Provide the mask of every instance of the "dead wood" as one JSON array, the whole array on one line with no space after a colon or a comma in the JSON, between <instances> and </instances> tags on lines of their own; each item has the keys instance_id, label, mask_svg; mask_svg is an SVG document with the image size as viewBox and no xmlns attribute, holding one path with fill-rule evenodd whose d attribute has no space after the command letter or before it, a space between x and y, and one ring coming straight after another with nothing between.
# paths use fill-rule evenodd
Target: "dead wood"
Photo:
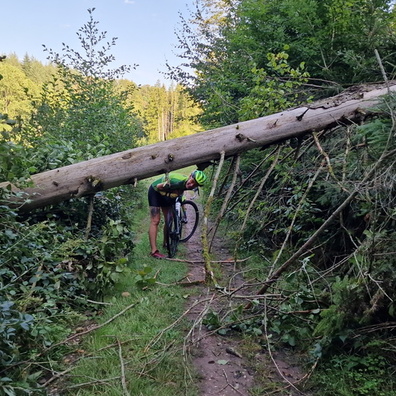
<instances>
[{"instance_id":1,"label":"dead wood","mask_svg":"<svg viewBox=\"0 0 396 396\"><path fill-rule=\"evenodd\" d=\"M350 194L344 201L324 222L311 236L298 250L275 271L269 276L257 294L264 294L272 284L278 280L280 276L300 258L312 245L315 241L340 214L345 207L352 201L359 192L361 188L373 175L377 169L383 162L384 160L393 156L396 154L396 150L392 150L392 151L384 153L377 162L360 182L356 186ZM250 301L246 306L246 308L252 308L252 304Z\"/></svg>"},{"instance_id":2,"label":"dead wood","mask_svg":"<svg viewBox=\"0 0 396 396\"><path fill-rule=\"evenodd\" d=\"M47 350L48 352L48 349L52 349L57 346L68 343L76 338L80 337L105 326L110 323L130 309L136 306L139 302L131 304L105 322L101 324L93 326L92 327L81 332L75 334L60 342L56 344L51 345Z\"/></svg>"},{"instance_id":3,"label":"dead wood","mask_svg":"<svg viewBox=\"0 0 396 396\"><path fill-rule=\"evenodd\" d=\"M209 252L211 251L212 245L218 228L226 210L232 193L234 189L236 182L238 173L240 172L239 166L240 162L240 156L238 155L237 154L235 162L233 175L230 187L229 187L221 208L215 221L215 225L213 227L211 231L212 233L211 241L209 247Z\"/></svg>"},{"instance_id":4,"label":"dead wood","mask_svg":"<svg viewBox=\"0 0 396 396\"><path fill-rule=\"evenodd\" d=\"M0 183L0 188L10 189L15 193L7 203L13 207L25 211L58 203L73 198L88 196L100 191L127 184L134 184L140 180L192 165L205 166L214 160L219 160L222 150L226 158L256 148L264 147L284 141L293 137L299 137L311 132L325 130L340 124L344 125L365 117L368 110L378 103L381 96L396 90L396 82L392 81L384 86L375 85L354 87L334 97L319 101L309 105L287 110L276 114L215 129L200 133L121 152L37 174L31 176L32 187L20 188L7 182ZM194 150L187 150L186 147L194 147Z\"/></svg>"},{"instance_id":5,"label":"dead wood","mask_svg":"<svg viewBox=\"0 0 396 396\"><path fill-rule=\"evenodd\" d=\"M225 152L223 150L220 155L220 159L216 173L213 180L212 185L211 191L208 197L204 210L204 215L202 229L202 235L203 255L205 262L205 271L206 281L212 281L215 286L219 285L218 284L215 278L213 270L210 262L209 255L208 229L208 219L210 214L211 206L214 196L215 191L222 167L224 163L225 156Z\"/></svg>"}]
</instances>

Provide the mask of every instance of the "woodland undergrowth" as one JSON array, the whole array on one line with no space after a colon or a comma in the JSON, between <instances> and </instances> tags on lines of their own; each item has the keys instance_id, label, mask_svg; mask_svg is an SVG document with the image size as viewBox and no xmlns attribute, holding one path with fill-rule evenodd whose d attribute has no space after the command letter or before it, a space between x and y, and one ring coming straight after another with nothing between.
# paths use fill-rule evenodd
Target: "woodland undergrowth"
<instances>
[{"instance_id":1,"label":"woodland undergrowth","mask_svg":"<svg viewBox=\"0 0 396 396\"><path fill-rule=\"evenodd\" d=\"M219 152L220 160L213 164L204 213L203 236L206 280L230 302L228 312L209 312L200 322L221 334L236 332L249 335L270 354L279 348L286 348L304 358L301 362L306 374L300 382L292 384L297 389L323 396L395 395L396 343L395 267L396 247L395 141L396 101L394 95L388 95L377 108L361 115L361 122L357 124L345 119L336 126L229 158ZM134 214L142 203L141 192L126 186L25 214L7 204L11 191L1 190L0 225L0 391L7 395L43 393L43 385L64 368L60 363L70 351L68 340L78 323L87 319L95 322L105 295L133 270L134 236L131 232ZM0 179L22 187L28 185L29 175L132 148L143 135L142 126L130 103L115 90L114 80L122 76L127 68L108 69L114 57L107 54L116 40L100 43L104 38L92 17L92 8L89 21L77 32L83 48L79 53L65 44L62 55L45 48L57 71L53 79L44 85L41 97L37 98L31 118L17 122L0 113ZM342 47L332 49L337 42L319 41L320 54L306 56L307 42L301 42L297 60L285 53L291 47L282 45L275 54L263 46L265 36L256 40L263 59L254 59L246 44L252 37L240 41L234 32L246 33L248 24L237 30L231 24L225 39L203 48L193 35L198 50L206 49L202 62L195 62L195 98L206 105L201 120L212 128L261 116L309 101L314 81L328 82L328 65L335 63L349 45L356 46L344 28L339 31ZM211 259L214 237L221 227L234 242L233 255L235 267L244 276L244 283L236 289L228 288ZM362 73L371 72L375 58L367 55L368 40L361 40L363 51L353 56L347 50L348 69L341 68L333 75L348 83L373 79L356 79L357 65ZM312 74L312 69L326 51L334 55L320 74ZM141 271L139 280L141 284L157 282L150 272ZM227 53L232 73L227 75L227 62L213 66L207 59L223 59ZM393 36L377 36L371 45L393 43ZM306 73L305 57L314 59L310 74ZM160 334L162 342L175 329L171 326ZM362 15L356 12L341 20L340 24ZM393 22L382 11L377 21ZM237 50L224 49L225 43L235 42ZM374 74L374 81L387 79L382 72ZM235 22L255 20L253 14L246 18L235 18ZM154 358L171 357L162 350ZM299 27L289 27L291 33L302 31ZM88 54L90 62L79 62ZM320 35L327 38L330 27ZM316 86L322 96L327 90ZM268 21L273 22L273 13L268 13ZM172 323L179 323L179 312ZM390 44L388 55L395 53ZM287 14L286 25L293 19ZM96 49L88 43L101 44Z\"/></svg>"},{"instance_id":2,"label":"woodland undergrowth","mask_svg":"<svg viewBox=\"0 0 396 396\"><path fill-rule=\"evenodd\" d=\"M344 395L394 395L395 342L394 265L395 237L394 98L390 97L360 124L342 125L229 159L223 157L214 165L204 213L204 252L207 280L231 302L229 312L210 312L200 320L211 329L225 335L231 332L246 334L271 353L279 348L287 348L301 356L306 375L295 387L302 391L313 391L318 395L331 395L343 388ZM2 390L7 394L40 391L40 381L56 368L56 361L69 352L65 341L75 325L87 314L95 316L91 301L99 301L104 293L131 271L130 252L134 250L130 228L135 206L140 204L140 193L126 187L94 197L91 228L87 229L90 200L73 201L23 217L6 206L2 205L2 286L1 290L2 340ZM233 255L235 266L244 276L244 283L236 290L227 288L210 260L212 244L220 225L234 241ZM151 274L141 273L142 282L151 282ZM14 151L18 165L18 150L24 150L15 144ZM10 150L5 141L0 148Z\"/></svg>"},{"instance_id":3,"label":"woodland undergrowth","mask_svg":"<svg viewBox=\"0 0 396 396\"><path fill-rule=\"evenodd\" d=\"M226 290L230 299L238 295L228 315L212 312L207 322L218 327L223 334L233 330L253 333L268 350L287 347L306 357L301 362L307 373L297 386L303 391L314 390L317 395L384 395L395 394L395 384L392 376L396 367L394 261L396 245L395 224L395 99L392 95L358 124L341 124L332 129L319 131L263 150L252 151L225 161L222 157L213 171L212 186L206 210L217 215L214 226L207 229L206 250L209 255L214 236L221 221L226 226L226 234L235 240L234 256L235 264L245 276L245 284L236 290ZM218 281L208 263L207 272L217 286ZM246 302L241 304L241 294Z\"/></svg>"}]
</instances>

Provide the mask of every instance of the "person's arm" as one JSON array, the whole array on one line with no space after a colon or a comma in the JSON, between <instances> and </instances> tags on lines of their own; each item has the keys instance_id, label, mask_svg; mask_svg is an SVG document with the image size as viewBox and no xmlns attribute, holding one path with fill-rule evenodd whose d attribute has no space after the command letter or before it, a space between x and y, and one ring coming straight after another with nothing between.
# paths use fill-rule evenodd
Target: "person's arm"
<instances>
[{"instance_id":1,"label":"person's arm","mask_svg":"<svg viewBox=\"0 0 396 396\"><path fill-rule=\"evenodd\" d=\"M174 181L170 180L170 181L158 184L157 187L158 190L162 191L171 192L184 191L185 189L186 180L180 180Z\"/></svg>"}]
</instances>

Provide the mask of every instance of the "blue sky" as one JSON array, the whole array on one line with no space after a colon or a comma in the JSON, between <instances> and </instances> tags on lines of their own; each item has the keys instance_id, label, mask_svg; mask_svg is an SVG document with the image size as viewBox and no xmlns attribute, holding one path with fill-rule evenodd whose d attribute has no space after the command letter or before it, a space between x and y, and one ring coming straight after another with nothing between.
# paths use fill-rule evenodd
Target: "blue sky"
<instances>
[{"instance_id":1,"label":"blue sky","mask_svg":"<svg viewBox=\"0 0 396 396\"><path fill-rule=\"evenodd\" d=\"M195 0L39 0L0 0L1 11L0 36L0 54L6 55L13 52L22 60L24 55L27 54L47 64L46 54L43 50L42 43L60 54L63 42L78 51L80 48L76 33L89 19L88 8L95 8L93 16L95 21L99 21L98 30L107 32L107 40L117 36L116 46L110 51L117 58L112 68L122 65L129 65L138 64L138 67L125 77L139 84L155 85L158 80L168 86L169 82L161 75L160 71L166 71L165 63L168 61L173 66L181 64L181 60L175 56L175 47L178 43L175 31L181 28L179 12L188 20L190 15L189 10L194 10Z\"/></svg>"}]
</instances>

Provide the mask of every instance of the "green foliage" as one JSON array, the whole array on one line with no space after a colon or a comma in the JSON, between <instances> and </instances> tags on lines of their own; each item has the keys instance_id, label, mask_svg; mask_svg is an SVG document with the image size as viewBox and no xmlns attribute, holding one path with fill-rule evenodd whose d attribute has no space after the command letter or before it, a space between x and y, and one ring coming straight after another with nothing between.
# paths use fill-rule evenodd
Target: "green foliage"
<instances>
[{"instance_id":1,"label":"green foliage","mask_svg":"<svg viewBox=\"0 0 396 396\"><path fill-rule=\"evenodd\" d=\"M118 78L129 69L125 67L114 70L107 70L103 77L93 77L89 74L89 67L77 72L80 63L74 63L84 57L66 45L62 56L48 49L52 63L45 66L33 58L26 55L21 62L15 55L10 55L5 58L5 68L3 85L4 91L3 96L13 111L15 120L9 118L10 114L3 114L0 119L3 130L9 132L9 138L13 144L24 142L31 150L25 155L30 157L28 174L35 173L65 165L108 154L114 151L128 149L137 144L145 144L187 135L198 132L202 129L195 119L200 110L178 84L168 88L159 85L138 87L133 82ZM20 81L7 72L15 69L32 88L23 90L22 95L18 96ZM83 32L91 38L98 29L92 29L91 23L96 23L91 19L90 24L81 29L80 38L85 41ZM47 144L40 144L44 133ZM97 57L104 56L104 52L98 51ZM90 56L90 64L93 65L94 56ZM93 66L93 73L99 73L98 69ZM104 57L110 62L113 57Z\"/></svg>"},{"instance_id":2,"label":"green foliage","mask_svg":"<svg viewBox=\"0 0 396 396\"><path fill-rule=\"evenodd\" d=\"M281 52L277 54L271 53L267 55L269 63L267 65L269 72L262 68L258 69L256 67L252 69L253 79L254 85L247 96L243 97L240 101L240 110L238 111L239 119L243 121L275 113L283 109L286 109L299 104L299 88L308 81L309 74L304 71L304 63L301 63L297 69L292 69L287 62L289 55L285 52Z\"/></svg>"},{"instance_id":3,"label":"green foliage","mask_svg":"<svg viewBox=\"0 0 396 396\"><path fill-rule=\"evenodd\" d=\"M32 101L36 100L39 96L39 87L29 79L26 76L22 70L16 66L14 66L6 60L0 63L0 74L2 77L0 80L0 113L6 114L12 118L28 118L33 110Z\"/></svg>"},{"instance_id":4,"label":"green foliage","mask_svg":"<svg viewBox=\"0 0 396 396\"><path fill-rule=\"evenodd\" d=\"M69 335L73 326L82 319L80 312L95 311L86 302L87 298L101 298L121 279L130 273L129 262L134 246L129 223L133 214L132 200L138 204L141 196L126 186L94 197L94 210L90 230L87 230L89 200L75 200L23 214L16 212L5 205L9 191L2 192L0 247L0 304L2 351L0 366L2 371L1 392L8 394L34 393L37 389L37 381L49 368L56 369L56 361L62 353L58 348L49 348ZM81 66L81 70L69 68L58 58L59 64L57 75L45 84L40 101L35 101L36 110L31 121L23 123L12 123L6 115L2 116L2 125L12 124L8 131L3 131L0 140L1 165L0 178L18 185L26 185L29 174L51 169L133 146L137 138L134 131L138 131L136 118L122 96L115 93L112 77L119 76L103 69L104 75L100 71L112 58L100 52L85 65L75 63L73 67ZM98 32L92 19L80 32L86 50L85 32L92 41ZM31 76L40 71L26 58L23 70ZM77 53L66 47L67 60L83 59ZM39 357L44 361L39 370L27 363ZM22 67L18 67L18 73L23 73Z\"/></svg>"},{"instance_id":5,"label":"green foliage","mask_svg":"<svg viewBox=\"0 0 396 396\"><path fill-rule=\"evenodd\" d=\"M208 330L212 330L220 328L222 326L222 322L217 312L211 311L209 312L208 312L203 320L203 324L207 326L208 328Z\"/></svg>"},{"instance_id":6,"label":"green foliage","mask_svg":"<svg viewBox=\"0 0 396 396\"><path fill-rule=\"evenodd\" d=\"M37 111L31 127L32 134L38 129L43 131L43 135L49 142L49 149L72 141L73 149L83 154L84 160L102 155L124 150L135 146L139 133L140 125L131 107L127 106L124 96L116 91L115 79L121 76L130 69L126 66L122 66L116 69L109 68L115 57L108 53L115 44L116 38L105 44L106 32L99 32L97 27L98 22L93 19L94 9L89 9L90 19L79 31L78 36L83 52L79 52L64 44L62 55L44 47L49 54L48 58L57 65L57 72L52 81L45 84L40 101L37 105Z\"/></svg>"},{"instance_id":7,"label":"green foliage","mask_svg":"<svg viewBox=\"0 0 396 396\"><path fill-rule=\"evenodd\" d=\"M104 223L101 228L95 227L97 234L94 239L83 239L69 238L58 248L60 257L63 263L71 267L74 274L80 281L91 298L95 298L102 297L121 277L129 274L128 263L128 256L133 248L132 236L127 226L120 219L116 220L108 219Z\"/></svg>"},{"instance_id":8,"label":"green foliage","mask_svg":"<svg viewBox=\"0 0 396 396\"><path fill-rule=\"evenodd\" d=\"M213 313L206 318L207 326L226 332L237 328L245 333L253 334L254 328L267 333L268 340L273 348L286 346L297 351L306 353L311 365L328 368L321 377L322 384L326 379L334 383L323 394L329 395L341 389L338 394L392 394L394 387L393 381L382 381L383 374L387 378L395 367L394 342L395 293L394 252L396 244L394 200L395 195L394 158L394 98L392 94L376 109L378 113L358 126L344 126L310 136L283 142L279 147L266 147L243 154L239 170L240 182L231 194L231 202L226 210L227 224L226 234L236 238L235 257L257 257L254 267L241 269L254 278L262 280L268 288L269 297L274 293L278 298L253 301L251 307L256 319L246 318L247 313L240 315L236 324L230 322L230 315ZM361 366L351 360L353 374L342 376L327 363L333 358L345 354L361 360ZM220 207L228 190L230 172L226 165L216 199L212 207ZM386 373L374 369L366 358L370 353L378 362L386 360L390 368ZM270 279L285 263L289 266L277 279ZM296 257L296 252L308 242L310 246ZM319 233L315 234L327 219L331 219ZM258 191L258 186L265 180L262 190ZM355 194L347 205L344 201ZM314 394L320 394L320 385Z\"/></svg>"},{"instance_id":9,"label":"green foliage","mask_svg":"<svg viewBox=\"0 0 396 396\"><path fill-rule=\"evenodd\" d=\"M148 144L188 135L198 132L202 129L197 123L195 118L199 112L199 106L195 105L187 93L183 91L179 85L176 86L172 85L168 89L158 84L153 87L145 85L134 90L131 94L129 98L132 102L135 109L141 120L145 131L145 136L138 141L142 144Z\"/></svg>"},{"instance_id":10,"label":"green foliage","mask_svg":"<svg viewBox=\"0 0 396 396\"><path fill-rule=\"evenodd\" d=\"M0 305L0 315L1 319L0 323L1 344L0 361L1 366L11 363L14 359L15 351L18 350L18 345L22 340L24 335L30 328L34 319L32 315L20 312L14 308L15 302L4 300L2 297Z\"/></svg>"},{"instance_id":11,"label":"green foliage","mask_svg":"<svg viewBox=\"0 0 396 396\"><path fill-rule=\"evenodd\" d=\"M391 370L389 368L389 363L383 358L379 356L369 354L361 356L339 355L334 357L327 363L321 367L311 386L318 390L316 394L323 396L329 396L335 394L345 396L362 396L366 395L375 396L390 396L396 395L395 384Z\"/></svg>"},{"instance_id":12,"label":"green foliage","mask_svg":"<svg viewBox=\"0 0 396 396\"><path fill-rule=\"evenodd\" d=\"M136 283L140 288L144 288L145 289L155 284L156 282L156 278L154 273L153 275L153 270L150 266L145 265L142 269L137 270L134 279Z\"/></svg>"},{"instance_id":13,"label":"green foliage","mask_svg":"<svg viewBox=\"0 0 396 396\"><path fill-rule=\"evenodd\" d=\"M85 233L85 221L81 217L87 213L87 202L83 205L66 204L51 211L37 211L25 219L16 219L16 214L2 206L2 224L3 232L0 237L1 253L0 257L1 279L0 293L2 324L0 330L2 337L2 369L10 379L8 386L12 385L21 373L12 369L15 363L21 362L21 368L32 374L22 363L35 356L42 347L47 347L62 340L70 333L72 324L81 319L78 313L87 310L86 299L102 297L106 293L123 277L129 274L129 257L133 249L132 237L129 226L120 217L123 197L109 201L102 196L97 199L98 216L93 216L91 237L86 239L81 235ZM125 195L128 200L131 194L129 190ZM34 387L34 381L29 384Z\"/></svg>"},{"instance_id":14,"label":"green foliage","mask_svg":"<svg viewBox=\"0 0 396 396\"><path fill-rule=\"evenodd\" d=\"M314 333L316 335L331 337L338 336L340 332L345 333L349 328L354 327L359 323L357 322L362 316L363 310L366 308L364 284L357 279L346 276L342 280L339 276L333 280L332 285L331 301L333 304L321 312L322 319L318 324Z\"/></svg>"},{"instance_id":15,"label":"green foliage","mask_svg":"<svg viewBox=\"0 0 396 396\"><path fill-rule=\"evenodd\" d=\"M0 247L0 314L1 320L0 393L9 395L40 393L37 382L40 377L46 376L47 370L57 370L58 361L67 350L66 346L52 347L68 336L77 322L83 319L81 312L95 314L95 308L87 303L87 299L102 299L123 279L135 274L130 270L134 247L131 225L136 208L144 197L139 189L124 187L97 194L93 199L92 223L87 230L90 199L76 199L23 214L9 208L6 204L9 191L2 191ZM7 94L14 107L23 111L14 113L20 117L15 122L5 114L1 114L0 161L0 181L9 181L18 186L26 186L29 175L133 147L143 136L141 123L134 110L135 92L128 86L122 89L116 80L128 69L124 66L113 71L107 67L114 58L108 52L115 43L115 39L103 46L106 34L98 31L97 24L92 17L93 10L89 10L91 20L78 32L84 55L65 45L62 56L49 49L49 59L58 66L40 67L35 60L26 56L22 62L12 55L4 68L1 89L10 88ZM190 117L195 114L196 109L190 112L186 110L188 99L177 88L171 93L161 88L170 104L166 111L175 118L166 138L170 138L172 134L187 134L192 132ZM142 288L155 284L155 276L148 267L136 273L136 282ZM36 79L36 86L19 97L11 94L20 92L16 83L28 87ZM44 83L40 97L30 94L39 90L39 82ZM43 362L39 368L28 363L37 359ZM30 105L25 112L24 101ZM11 79L14 74L19 78Z\"/></svg>"},{"instance_id":16,"label":"green foliage","mask_svg":"<svg viewBox=\"0 0 396 396\"><path fill-rule=\"evenodd\" d=\"M380 108L377 118L358 127L341 125L335 130L290 140L283 143L278 157L272 146L245 154L238 172L242 182L232 193L227 219L238 242L235 255L257 254L259 261L255 273L260 281L268 277L300 249L356 188L356 196L311 244L309 250L292 263L287 275L270 284L271 289L278 298L253 301L254 319L238 307L228 314L209 312L204 323L223 334L238 331L260 338L266 329L271 345L283 345L311 352L310 357L319 365L332 362L326 377L334 378L326 391L329 395L340 389L343 394L381 394L394 392L393 383L383 381L385 360L392 368L395 363L390 329L384 325L395 318L395 264L394 155L379 163L383 154L394 148L394 97ZM228 2L208 18L198 14L199 36L190 31L193 43L186 55L195 73L187 92L204 108L202 119L209 128L275 112L308 100L313 92L301 90L308 81L323 86L323 78L332 79L339 85L381 77L372 54L373 47L379 49L389 74L393 74L393 63L386 61L394 51L393 15L389 11L389 2L289 0L267 2L248 1ZM129 268L133 243L128 222L133 214L133 201L139 202L138 192L118 191L95 197L93 223L89 234L86 229L87 201L79 200L37 211L24 218L5 206L1 206L0 263L1 273L0 306L2 318L3 391L10 393L35 387L39 372L23 363L66 336L88 297L101 297L122 277L131 274L139 287L145 290L156 282L152 267L140 265L135 271ZM193 114L181 114L186 99L177 89L169 94L161 87L140 90L114 82L126 69L111 70L107 67L113 59L108 53L115 40L99 49L92 44L105 40L105 33L99 33L90 9L90 20L79 32L83 55L64 45L62 56L48 49L50 59L57 64L57 75L45 84L32 121L13 125L18 128L3 136L0 145L2 180L23 182L29 173L50 169L131 147L144 139L140 123L146 126L150 143L182 134L183 122ZM28 58L20 68L14 58L10 72L22 86L27 76L35 76ZM166 117L159 136L154 137L155 125ZM217 198L223 200L229 183L225 180ZM378 167L370 179L360 183L374 165ZM147 304L144 314L152 316L152 305ZM339 367L350 369L350 374L340 375ZM257 193L257 188L265 178L264 188ZM27 97L25 92L17 99L22 103ZM178 116L169 124L169 115ZM349 352L351 356L337 355L341 352ZM206 2L209 7L220 2Z\"/></svg>"},{"instance_id":17,"label":"green foliage","mask_svg":"<svg viewBox=\"0 0 396 396\"><path fill-rule=\"evenodd\" d=\"M0 181L18 181L22 182L30 173L35 171L36 168L32 165L30 160L27 157L28 150L21 144L13 142L10 135L10 132L2 131L0 134Z\"/></svg>"},{"instance_id":18,"label":"green foliage","mask_svg":"<svg viewBox=\"0 0 396 396\"><path fill-rule=\"evenodd\" d=\"M61 269L61 265L57 258L57 248L62 239L67 237L67 232L59 233L60 229L52 221L30 226L26 223L15 222L15 214L3 210L2 223L3 231L0 242L2 253L0 257L1 277L0 300L2 304L2 358L1 367L4 375L8 376L8 390L13 386L21 387L20 383L14 384L13 381L18 379L24 369L22 362L35 356L40 347L47 346L69 332L65 330L72 319L73 315L66 315L68 305L75 305L74 301L76 293L81 294L81 288L71 273ZM34 372L28 370L25 387L34 386L33 376ZM62 319L63 324L60 328L55 324L60 322L57 318L65 315L67 319ZM22 365L15 369L14 364Z\"/></svg>"},{"instance_id":19,"label":"green foliage","mask_svg":"<svg viewBox=\"0 0 396 396\"><path fill-rule=\"evenodd\" d=\"M393 28L395 21L392 2L388 0L373 1L363 0L340 1L304 0L260 1L255 0L233 1L224 2L199 0L189 20L184 22L179 36L179 56L184 63L180 67L170 68L169 75L188 89L194 99L203 106L202 122L209 128L231 124L257 115L284 110L284 106L294 106L302 102L307 102L313 94L317 97L330 96L329 92L338 92L342 87L362 82L383 80L375 55L374 50L378 49L389 77L393 78L395 71L394 65L391 60L395 50L395 33ZM285 78L272 65L268 65L268 54L281 54L287 47L289 69L298 75L295 81L292 73ZM304 85L304 90L298 89L298 84L292 89L288 86L292 81ZM285 89L285 98L281 94L281 89Z\"/></svg>"}]
</instances>

